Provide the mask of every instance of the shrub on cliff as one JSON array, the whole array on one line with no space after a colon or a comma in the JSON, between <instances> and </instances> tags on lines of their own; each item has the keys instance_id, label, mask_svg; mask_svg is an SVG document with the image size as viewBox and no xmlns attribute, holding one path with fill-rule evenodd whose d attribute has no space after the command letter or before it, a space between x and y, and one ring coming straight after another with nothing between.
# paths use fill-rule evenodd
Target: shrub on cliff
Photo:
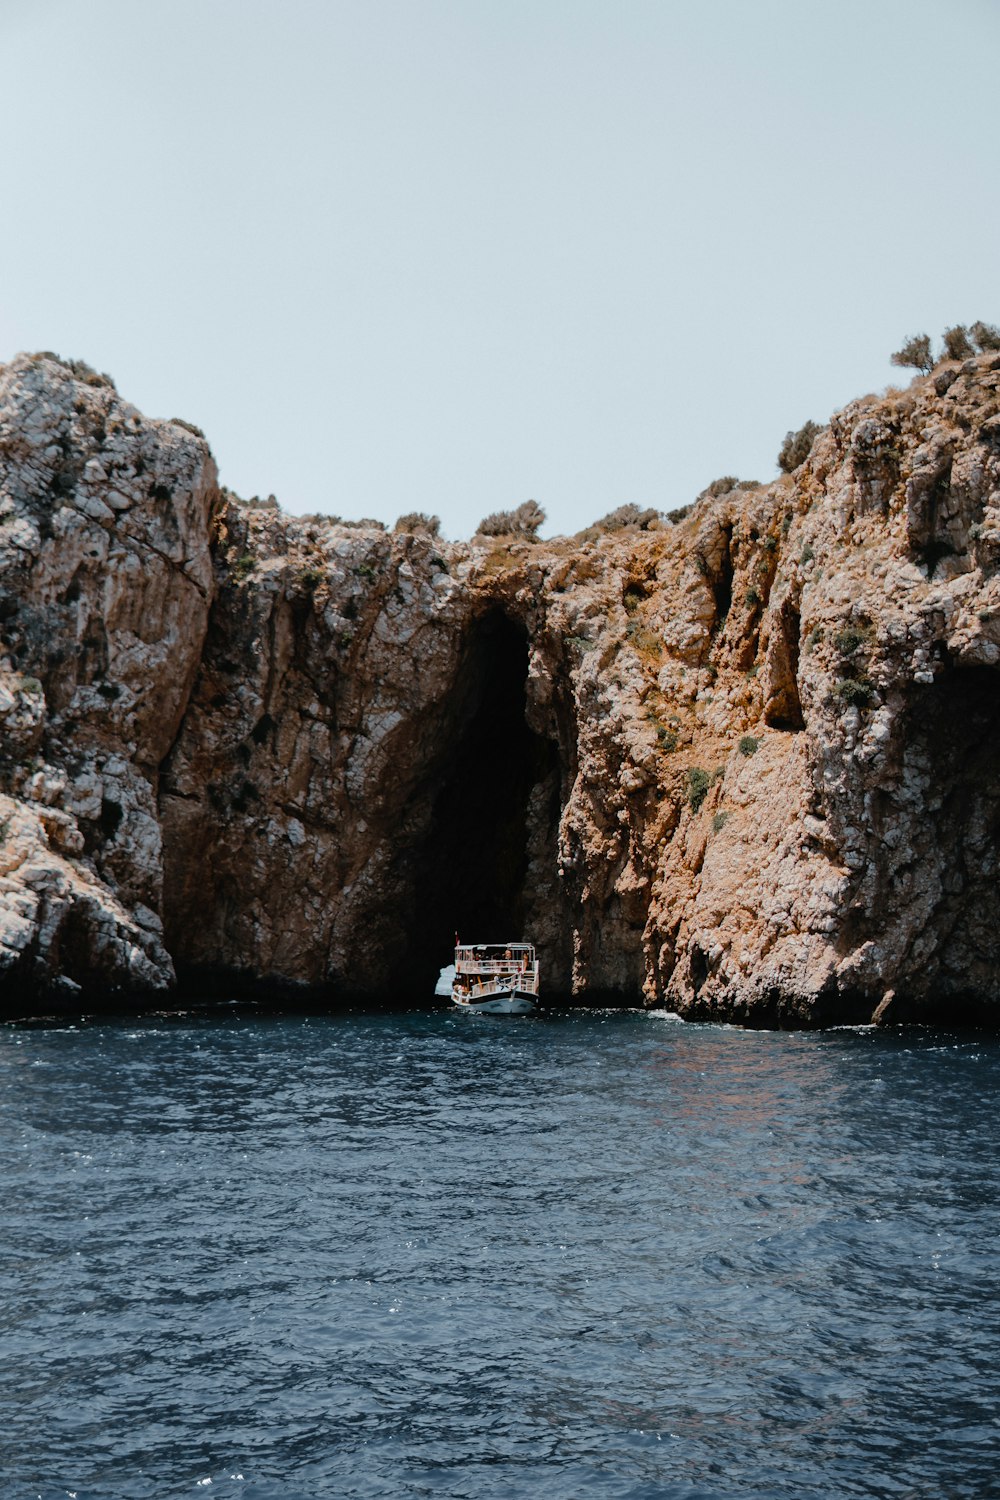
<instances>
[{"instance_id":1,"label":"shrub on cliff","mask_svg":"<svg viewBox=\"0 0 1000 1500\"><path fill-rule=\"evenodd\" d=\"M520 535L534 538L546 519L545 511L534 499L525 502L512 511L501 511L490 514L481 521L477 529L477 534L488 537L510 535Z\"/></svg>"},{"instance_id":2,"label":"shrub on cliff","mask_svg":"<svg viewBox=\"0 0 1000 1500\"><path fill-rule=\"evenodd\" d=\"M691 767L687 773L687 795L689 804L693 812L698 812L712 784L712 778L709 772L699 767Z\"/></svg>"},{"instance_id":3,"label":"shrub on cliff","mask_svg":"<svg viewBox=\"0 0 1000 1500\"><path fill-rule=\"evenodd\" d=\"M851 624L838 631L833 638L833 644L842 657L851 657L871 639L871 631L869 627Z\"/></svg>"},{"instance_id":4,"label":"shrub on cliff","mask_svg":"<svg viewBox=\"0 0 1000 1500\"><path fill-rule=\"evenodd\" d=\"M717 497L730 492L739 487L739 480L737 476L729 475L720 477L708 484L701 493L706 496Z\"/></svg>"},{"instance_id":5,"label":"shrub on cliff","mask_svg":"<svg viewBox=\"0 0 1000 1500\"><path fill-rule=\"evenodd\" d=\"M514 532L513 513L508 511L499 511L490 514L483 518L477 529L477 534L489 537L506 535Z\"/></svg>"},{"instance_id":6,"label":"shrub on cliff","mask_svg":"<svg viewBox=\"0 0 1000 1500\"><path fill-rule=\"evenodd\" d=\"M606 515L594 524L598 527L607 532L630 528L645 530L650 524L658 519L659 513L653 508L642 508L634 503L626 503Z\"/></svg>"},{"instance_id":7,"label":"shrub on cliff","mask_svg":"<svg viewBox=\"0 0 1000 1500\"><path fill-rule=\"evenodd\" d=\"M30 360L35 364L43 360L51 360L71 372L78 381L93 386L105 386L117 392L114 380L110 375L97 371L85 361L77 359L66 359L54 352L46 350L31 355Z\"/></svg>"},{"instance_id":8,"label":"shrub on cliff","mask_svg":"<svg viewBox=\"0 0 1000 1500\"><path fill-rule=\"evenodd\" d=\"M834 691L841 702L847 705L861 707L867 706L871 700L873 693L871 683L865 678L846 677L837 684Z\"/></svg>"},{"instance_id":9,"label":"shrub on cliff","mask_svg":"<svg viewBox=\"0 0 1000 1500\"><path fill-rule=\"evenodd\" d=\"M760 488L762 483L757 480L741 480L737 476L727 475L715 479L700 492L699 498L706 497L716 498L738 489L743 490L750 490Z\"/></svg>"},{"instance_id":10,"label":"shrub on cliff","mask_svg":"<svg viewBox=\"0 0 1000 1500\"><path fill-rule=\"evenodd\" d=\"M440 537L440 519L435 515L417 512L412 512L400 516L395 523L393 529L395 533L425 534L433 538Z\"/></svg>"},{"instance_id":11,"label":"shrub on cliff","mask_svg":"<svg viewBox=\"0 0 1000 1500\"><path fill-rule=\"evenodd\" d=\"M661 652L662 640L657 634L646 627L640 618L631 618L626 626L626 637L637 652L642 655L657 655Z\"/></svg>"},{"instance_id":12,"label":"shrub on cliff","mask_svg":"<svg viewBox=\"0 0 1000 1500\"><path fill-rule=\"evenodd\" d=\"M799 430L787 432L778 456L778 466L785 473L791 473L801 465L809 455L815 438L822 429L820 425L808 419Z\"/></svg>"},{"instance_id":13,"label":"shrub on cliff","mask_svg":"<svg viewBox=\"0 0 1000 1500\"><path fill-rule=\"evenodd\" d=\"M973 355L974 349L969 336L969 332L964 325L958 325L945 330L943 336L943 357L952 360L963 360Z\"/></svg>"},{"instance_id":14,"label":"shrub on cliff","mask_svg":"<svg viewBox=\"0 0 1000 1500\"><path fill-rule=\"evenodd\" d=\"M977 321L971 325L969 332L973 342L980 352L987 352L1000 350L1000 330L996 326Z\"/></svg>"},{"instance_id":15,"label":"shrub on cliff","mask_svg":"<svg viewBox=\"0 0 1000 1500\"><path fill-rule=\"evenodd\" d=\"M891 363L900 367L913 367L926 374L933 370L934 362L929 335L923 333L907 339L901 347L891 355Z\"/></svg>"},{"instance_id":16,"label":"shrub on cliff","mask_svg":"<svg viewBox=\"0 0 1000 1500\"><path fill-rule=\"evenodd\" d=\"M942 336L942 347L939 359L963 361L978 352L1000 351L1000 329L978 320L970 326L956 325L945 330ZM930 337L926 334L920 334L906 340L902 347L891 356L892 363L898 366L916 368L925 374L930 373L937 361L933 352Z\"/></svg>"}]
</instances>

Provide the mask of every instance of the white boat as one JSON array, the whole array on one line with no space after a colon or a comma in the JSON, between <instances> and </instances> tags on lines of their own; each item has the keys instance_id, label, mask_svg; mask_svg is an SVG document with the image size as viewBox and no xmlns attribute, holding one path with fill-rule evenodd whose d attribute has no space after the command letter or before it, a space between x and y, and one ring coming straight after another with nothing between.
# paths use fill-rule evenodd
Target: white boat
<instances>
[{"instance_id":1,"label":"white boat","mask_svg":"<svg viewBox=\"0 0 1000 1500\"><path fill-rule=\"evenodd\" d=\"M462 1010L490 1014L527 1015L536 1011L539 991L539 965L532 945L523 941L494 944L457 944L450 992L453 1004Z\"/></svg>"}]
</instances>

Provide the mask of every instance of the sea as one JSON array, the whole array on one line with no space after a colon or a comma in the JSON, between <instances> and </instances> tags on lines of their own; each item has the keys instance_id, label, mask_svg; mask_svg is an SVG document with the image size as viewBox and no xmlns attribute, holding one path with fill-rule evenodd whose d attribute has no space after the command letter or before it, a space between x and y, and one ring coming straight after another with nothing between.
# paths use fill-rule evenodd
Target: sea
<instances>
[{"instance_id":1,"label":"sea","mask_svg":"<svg viewBox=\"0 0 1000 1500\"><path fill-rule=\"evenodd\" d=\"M919 1030L777 1033L683 1024L666 1013L567 1011L514 1020L426 1007L396 1014L270 1015L222 1003L176 1015L0 1029L0 1371L0 1494L7 1500L323 1500L327 1497L543 1497L547 1500L711 1500L818 1497L953 1500L1000 1496L1000 1153L996 1147L1000 1041L991 1036Z\"/></svg>"}]
</instances>

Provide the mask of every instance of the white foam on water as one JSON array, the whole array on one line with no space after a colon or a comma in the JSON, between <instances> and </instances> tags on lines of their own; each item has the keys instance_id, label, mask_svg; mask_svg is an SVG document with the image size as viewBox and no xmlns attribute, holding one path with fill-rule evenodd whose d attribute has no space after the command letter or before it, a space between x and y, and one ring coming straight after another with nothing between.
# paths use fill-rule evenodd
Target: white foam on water
<instances>
[{"instance_id":1,"label":"white foam on water","mask_svg":"<svg viewBox=\"0 0 1000 1500\"><path fill-rule=\"evenodd\" d=\"M450 997L452 993L452 986L456 971L456 967L453 963L440 970L439 977L434 992L436 996Z\"/></svg>"}]
</instances>

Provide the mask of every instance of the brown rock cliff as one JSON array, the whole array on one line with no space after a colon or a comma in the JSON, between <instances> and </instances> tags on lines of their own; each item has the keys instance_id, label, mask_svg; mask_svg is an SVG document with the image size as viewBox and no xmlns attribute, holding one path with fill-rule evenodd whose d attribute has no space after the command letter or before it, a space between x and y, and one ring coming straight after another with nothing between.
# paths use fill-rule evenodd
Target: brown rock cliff
<instances>
[{"instance_id":1,"label":"brown rock cliff","mask_svg":"<svg viewBox=\"0 0 1000 1500\"><path fill-rule=\"evenodd\" d=\"M460 544L288 516L218 496L208 448L185 426L143 420L100 380L47 358L19 359L0 373L0 584L3 588L3 843L0 847L0 968L29 995L66 979L90 989L142 990L206 972L342 997L426 996L458 926L466 939L528 933L538 942L550 993L665 1004L687 1016L773 1024L995 1015L1000 932L995 863L1000 810L1000 580L1000 357L985 354L839 412L792 477L699 500L681 521L541 543L497 540Z\"/></svg>"}]
</instances>

